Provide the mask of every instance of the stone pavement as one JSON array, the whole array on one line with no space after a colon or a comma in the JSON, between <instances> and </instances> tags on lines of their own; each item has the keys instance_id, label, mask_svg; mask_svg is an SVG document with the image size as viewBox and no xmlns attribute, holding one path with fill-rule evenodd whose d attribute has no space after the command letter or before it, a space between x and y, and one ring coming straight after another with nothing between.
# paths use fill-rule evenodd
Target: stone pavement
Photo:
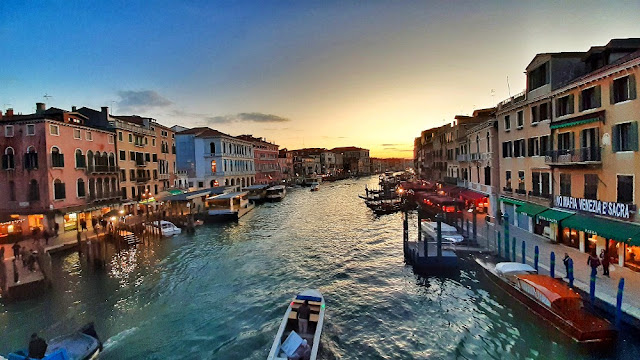
<instances>
[{"instance_id":1,"label":"stone pavement","mask_svg":"<svg viewBox=\"0 0 640 360\"><path fill-rule=\"evenodd\" d=\"M69 231L67 232L61 233L56 237L51 237L46 245L44 239L41 235L35 240L30 238L28 239L19 241L20 247L25 247L29 250L35 250L39 243L44 248L46 252L53 252L60 249L71 246L75 246L77 243L76 231ZM4 256L5 260L13 260L13 251L12 249L13 243L8 244L1 244L0 247L4 247ZM96 236L95 232L91 229L80 234L83 242Z\"/></svg>"}]
</instances>

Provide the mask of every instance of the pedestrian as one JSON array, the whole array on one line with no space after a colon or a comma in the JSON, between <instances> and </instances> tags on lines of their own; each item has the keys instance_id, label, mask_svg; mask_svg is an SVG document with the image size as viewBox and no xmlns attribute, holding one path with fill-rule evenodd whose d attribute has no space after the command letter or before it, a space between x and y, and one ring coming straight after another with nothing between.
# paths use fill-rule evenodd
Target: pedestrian
<instances>
[{"instance_id":1,"label":"pedestrian","mask_svg":"<svg viewBox=\"0 0 640 360\"><path fill-rule=\"evenodd\" d=\"M17 260L19 258L20 250L21 246L19 244L17 240L12 247L14 255L14 258Z\"/></svg>"},{"instance_id":2,"label":"pedestrian","mask_svg":"<svg viewBox=\"0 0 640 360\"><path fill-rule=\"evenodd\" d=\"M302 334L306 334L308 329L308 323L310 316L310 308L308 302L308 300L305 300L303 304L299 307L297 312L298 324L298 329L301 335Z\"/></svg>"},{"instance_id":3,"label":"pedestrian","mask_svg":"<svg viewBox=\"0 0 640 360\"><path fill-rule=\"evenodd\" d=\"M569 274L569 263L571 259L571 257L565 252L563 260L562 260L565 266L567 278L568 278Z\"/></svg>"},{"instance_id":4,"label":"pedestrian","mask_svg":"<svg viewBox=\"0 0 640 360\"><path fill-rule=\"evenodd\" d=\"M35 333L32 333L28 348L28 358L40 359L44 358L46 351L48 346L45 340L41 338Z\"/></svg>"},{"instance_id":5,"label":"pedestrian","mask_svg":"<svg viewBox=\"0 0 640 360\"><path fill-rule=\"evenodd\" d=\"M0 246L0 261L3 262L4 262L4 256L5 250L3 246Z\"/></svg>"},{"instance_id":6,"label":"pedestrian","mask_svg":"<svg viewBox=\"0 0 640 360\"><path fill-rule=\"evenodd\" d=\"M589 258L587 262L587 264L591 266L592 270L592 274L597 274L597 268L600 264L600 260L599 260L595 249L593 249Z\"/></svg>"},{"instance_id":7,"label":"pedestrian","mask_svg":"<svg viewBox=\"0 0 640 360\"><path fill-rule=\"evenodd\" d=\"M603 267L603 275L609 277L609 271L610 259L608 254L605 249L602 249L600 255L600 260Z\"/></svg>"},{"instance_id":8,"label":"pedestrian","mask_svg":"<svg viewBox=\"0 0 640 360\"><path fill-rule=\"evenodd\" d=\"M80 221L81 231L83 231L87 230L87 223L85 219L81 219Z\"/></svg>"},{"instance_id":9,"label":"pedestrian","mask_svg":"<svg viewBox=\"0 0 640 360\"><path fill-rule=\"evenodd\" d=\"M55 222L54 225L55 238L56 237L58 237L59 229L59 223Z\"/></svg>"},{"instance_id":10,"label":"pedestrian","mask_svg":"<svg viewBox=\"0 0 640 360\"><path fill-rule=\"evenodd\" d=\"M45 244L48 245L48 243L50 236L49 232L45 229L43 232L43 236L45 241Z\"/></svg>"},{"instance_id":11,"label":"pedestrian","mask_svg":"<svg viewBox=\"0 0 640 360\"><path fill-rule=\"evenodd\" d=\"M24 247L21 248L20 253L23 265L23 267L27 267L29 259L29 252L26 247Z\"/></svg>"},{"instance_id":12,"label":"pedestrian","mask_svg":"<svg viewBox=\"0 0 640 360\"><path fill-rule=\"evenodd\" d=\"M93 217L92 217L91 221L92 225L92 227L94 230L95 232L97 224L98 223L97 218Z\"/></svg>"}]
</instances>

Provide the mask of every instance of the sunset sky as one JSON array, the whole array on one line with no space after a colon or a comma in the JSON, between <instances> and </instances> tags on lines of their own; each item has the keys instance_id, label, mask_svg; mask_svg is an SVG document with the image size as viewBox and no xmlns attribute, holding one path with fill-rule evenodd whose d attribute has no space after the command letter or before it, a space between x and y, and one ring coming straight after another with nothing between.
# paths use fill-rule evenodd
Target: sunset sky
<instances>
[{"instance_id":1,"label":"sunset sky","mask_svg":"<svg viewBox=\"0 0 640 360\"><path fill-rule=\"evenodd\" d=\"M247 133L266 138L286 148L359 146L371 149L371 156L412 158L413 139L424 129L451 121L456 114L470 114L474 108L490 107L509 96L524 89L524 69L537 52L586 51L590 46L606 44L611 38L640 37L640 2L582 1L563 1L561 6L547 2L421 1L108 1L25 1L1 0L0 5L0 106L24 113L34 112L36 102L67 109L73 105L95 107L110 106L115 114L135 114L154 117L164 125L207 126L235 135Z\"/></svg>"}]
</instances>

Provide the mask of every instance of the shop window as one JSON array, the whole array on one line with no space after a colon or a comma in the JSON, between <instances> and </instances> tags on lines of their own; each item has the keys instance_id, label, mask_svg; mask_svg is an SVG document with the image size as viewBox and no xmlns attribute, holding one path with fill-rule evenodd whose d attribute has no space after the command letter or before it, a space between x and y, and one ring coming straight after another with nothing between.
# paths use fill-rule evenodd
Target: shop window
<instances>
[{"instance_id":1,"label":"shop window","mask_svg":"<svg viewBox=\"0 0 640 360\"><path fill-rule=\"evenodd\" d=\"M86 192L85 183L83 179L78 179L77 182L77 195L80 199L81 198L86 196Z\"/></svg>"},{"instance_id":2,"label":"shop window","mask_svg":"<svg viewBox=\"0 0 640 360\"><path fill-rule=\"evenodd\" d=\"M597 174L585 174L584 177L584 198L587 199L597 199L598 178Z\"/></svg>"},{"instance_id":3,"label":"shop window","mask_svg":"<svg viewBox=\"0 0 640 360\"><path fill-rule=\"evenodd\" d=\"M601 106L601 89L599 85L584 90L580 92L579 106L579 110L582 111L597 108Z\"/></svg>"},{"instance_id":4,"label":"shop window","mask_svg":"<svg viewBox=\"0 0 640 360\"><path fill-rule=\"evenodd\" d=\"M638 126L637 122L627 122L629 123L624 123L613 126L612 135L612 148L614 152L623 151L638 151Z\"/></svg>"},{"instance_id":5,"label":"shop window","mask_svg":"<svg viewBox=\"0 0 640 360\"><path fill-rule=\"evenodd\" d=\"M54 179L54 199L57 200L61 200L66 198L65 184L58 179Z\"/></svg>"},{"instance_id":6,"label":"shop window","mask_svg":"<svg viewBox=\"0 0 640 360\"><path fill-rule=\"evenodd\" d=\"M633 181L634 175L617 175L617 202L630 204L633 203L633 198L634 186Z\"/></svg>"},{"instance_id":7,"label":"shop window","mask_svg":"<svg viewBox=\"0 0 640 360\"><path fill-rule=\"evenodd\" d=\"M2 167L6 170L10 170L15 168L15 156L13 148L9 147L7 147L3 156Z\"/></svg>"},{"instance_id":8,"label":"shop window","mask_svg":"<svg viewBox=\"0 0 640 360\"><path fill-rule=\"evenodd\" d=\"M8 182L8 184L9 200L12 201L16 201L16 197L15 182L11 180L11 181Z\"/></svg>"},{"instance_id":9,"label":"shop window","mask_svg":"<svg viewBox=\"0 0 640 360\"><path fill-rule=\"evenodd\" d=\"M613 104L628 100L634 99L636 98L635 77L634 75L629 75L624 77L616 79L611 83L610 92L610 99L611 104Z\"/></svg>"},{"instance_id":10,"label":"shop window","mask_svg":"<svg viewBox=\"0 0 640 360\"><path fill-rule=\"evenodd\" d=\"M59 148L54 146L51 150L51 153L52 167L64 167L64 155L60 152Z\"/></svg>"},{"instance_id":11,"label":"shop window","mask_svg":"<svg viewBox=\"0 0 640 360\"><path fill-rule=\"evenodd\" d=\"M571 196L571 175L569 174L560 174L560 195L565 196Z\"/></svg>"},{"instance_id":12,"label":"shop window","mask_svg":"<svg viewBox=\"0 0 640 360\"><path fill-rule=\"evenodd\" d=\"M33 179L29 182L28 195L28 201L32 202L33 201L38 201L40 200L38 183L37 180Z\"/></svg>"}]
</instances>

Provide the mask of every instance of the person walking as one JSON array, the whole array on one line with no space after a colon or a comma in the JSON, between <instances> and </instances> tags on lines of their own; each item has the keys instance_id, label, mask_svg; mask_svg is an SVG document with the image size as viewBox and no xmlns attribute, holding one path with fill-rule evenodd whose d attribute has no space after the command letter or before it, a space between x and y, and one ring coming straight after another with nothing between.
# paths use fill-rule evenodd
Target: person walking
<instances>
[{"instance_id":1,"label":"person walking","mask_svg":"<svg viewBox=\"0 0 640 360\"><path fill-rule=\"evenodd\" d=\"M302 334L306 334L308 330L308 323L310 316L310 308L308 302L308 300L305 300L303 304L298 308L297 316L298 320L298 329L301 335Z\"/></svg>"},{"instance_id":2,"label":"person walking","mask_svg":"<svg viewBox=\"0 0 640 360\"><path fill-rule=\"evenodd\" d=\"M85 219L81 219L80 221L81 231L82 232L87 230L87 223Z\"/></svg>"},{"instance_id":3,"label":"person walking","mask_svg":"<svg viewBox=\"0 0 640 360\"><path fill-rule=\"evenodd\" d=\"M562 260L566 270L566 276L568 279L569 275L569 264L570 260L572 260L570 256L565 252L563 260Z\"/></svg>"},{"instance_id":4,"label":"person walking","mask_svg":"<svg viewBox=\"0 0 640 360\"><path fill-rule=\"evenodd\" d=\"M43 237L45 241L45 244L48 245L48 243L50 236L49 232L45 229L43 232Z\"/></svg>"},{"instance_id":5,"label":"person walking","mask_svg":"<svg viewBox=\"0 0 640 360\"><path fill-rule=\"evenodd\" d=\"M593 249L589 258L587 261L587 265L590 265L592 269L592 275L598 274L597 273L597 269L600 264L600 261L596 253L596 251L597 250Z\"/></svg>"},{"instance_id":6,"label":"person walking","mask_svg":"<svg viewBox=\"0 0 640 360\"><path fill-rule=\"evenodd\" d=\"M603 267L603 275L609 277L610 277L609 273L610 259L608 254L605 249L602 249L600 255L600 260Z\"/></svg>"},{"instance_id":7,"label":"person walking","mask_svg":"<svg viewBox=\"0 0 640 360\"><path fill-rule=\"evenodd\" d=\"M59 223L55 222L54 223L54 237L58 237L59 229Z\"/></svg>"},{"instance_id":8,"label":"person walking","mask_svg":"<svg viewBox=\"0 0 640 360\"><path fill-rule=\"evenodd\" d=\"M19 259L20 250L21 246L19 244L17 240L12 247L14 256L14 259Z\"/></svg>"}]
</instances>

